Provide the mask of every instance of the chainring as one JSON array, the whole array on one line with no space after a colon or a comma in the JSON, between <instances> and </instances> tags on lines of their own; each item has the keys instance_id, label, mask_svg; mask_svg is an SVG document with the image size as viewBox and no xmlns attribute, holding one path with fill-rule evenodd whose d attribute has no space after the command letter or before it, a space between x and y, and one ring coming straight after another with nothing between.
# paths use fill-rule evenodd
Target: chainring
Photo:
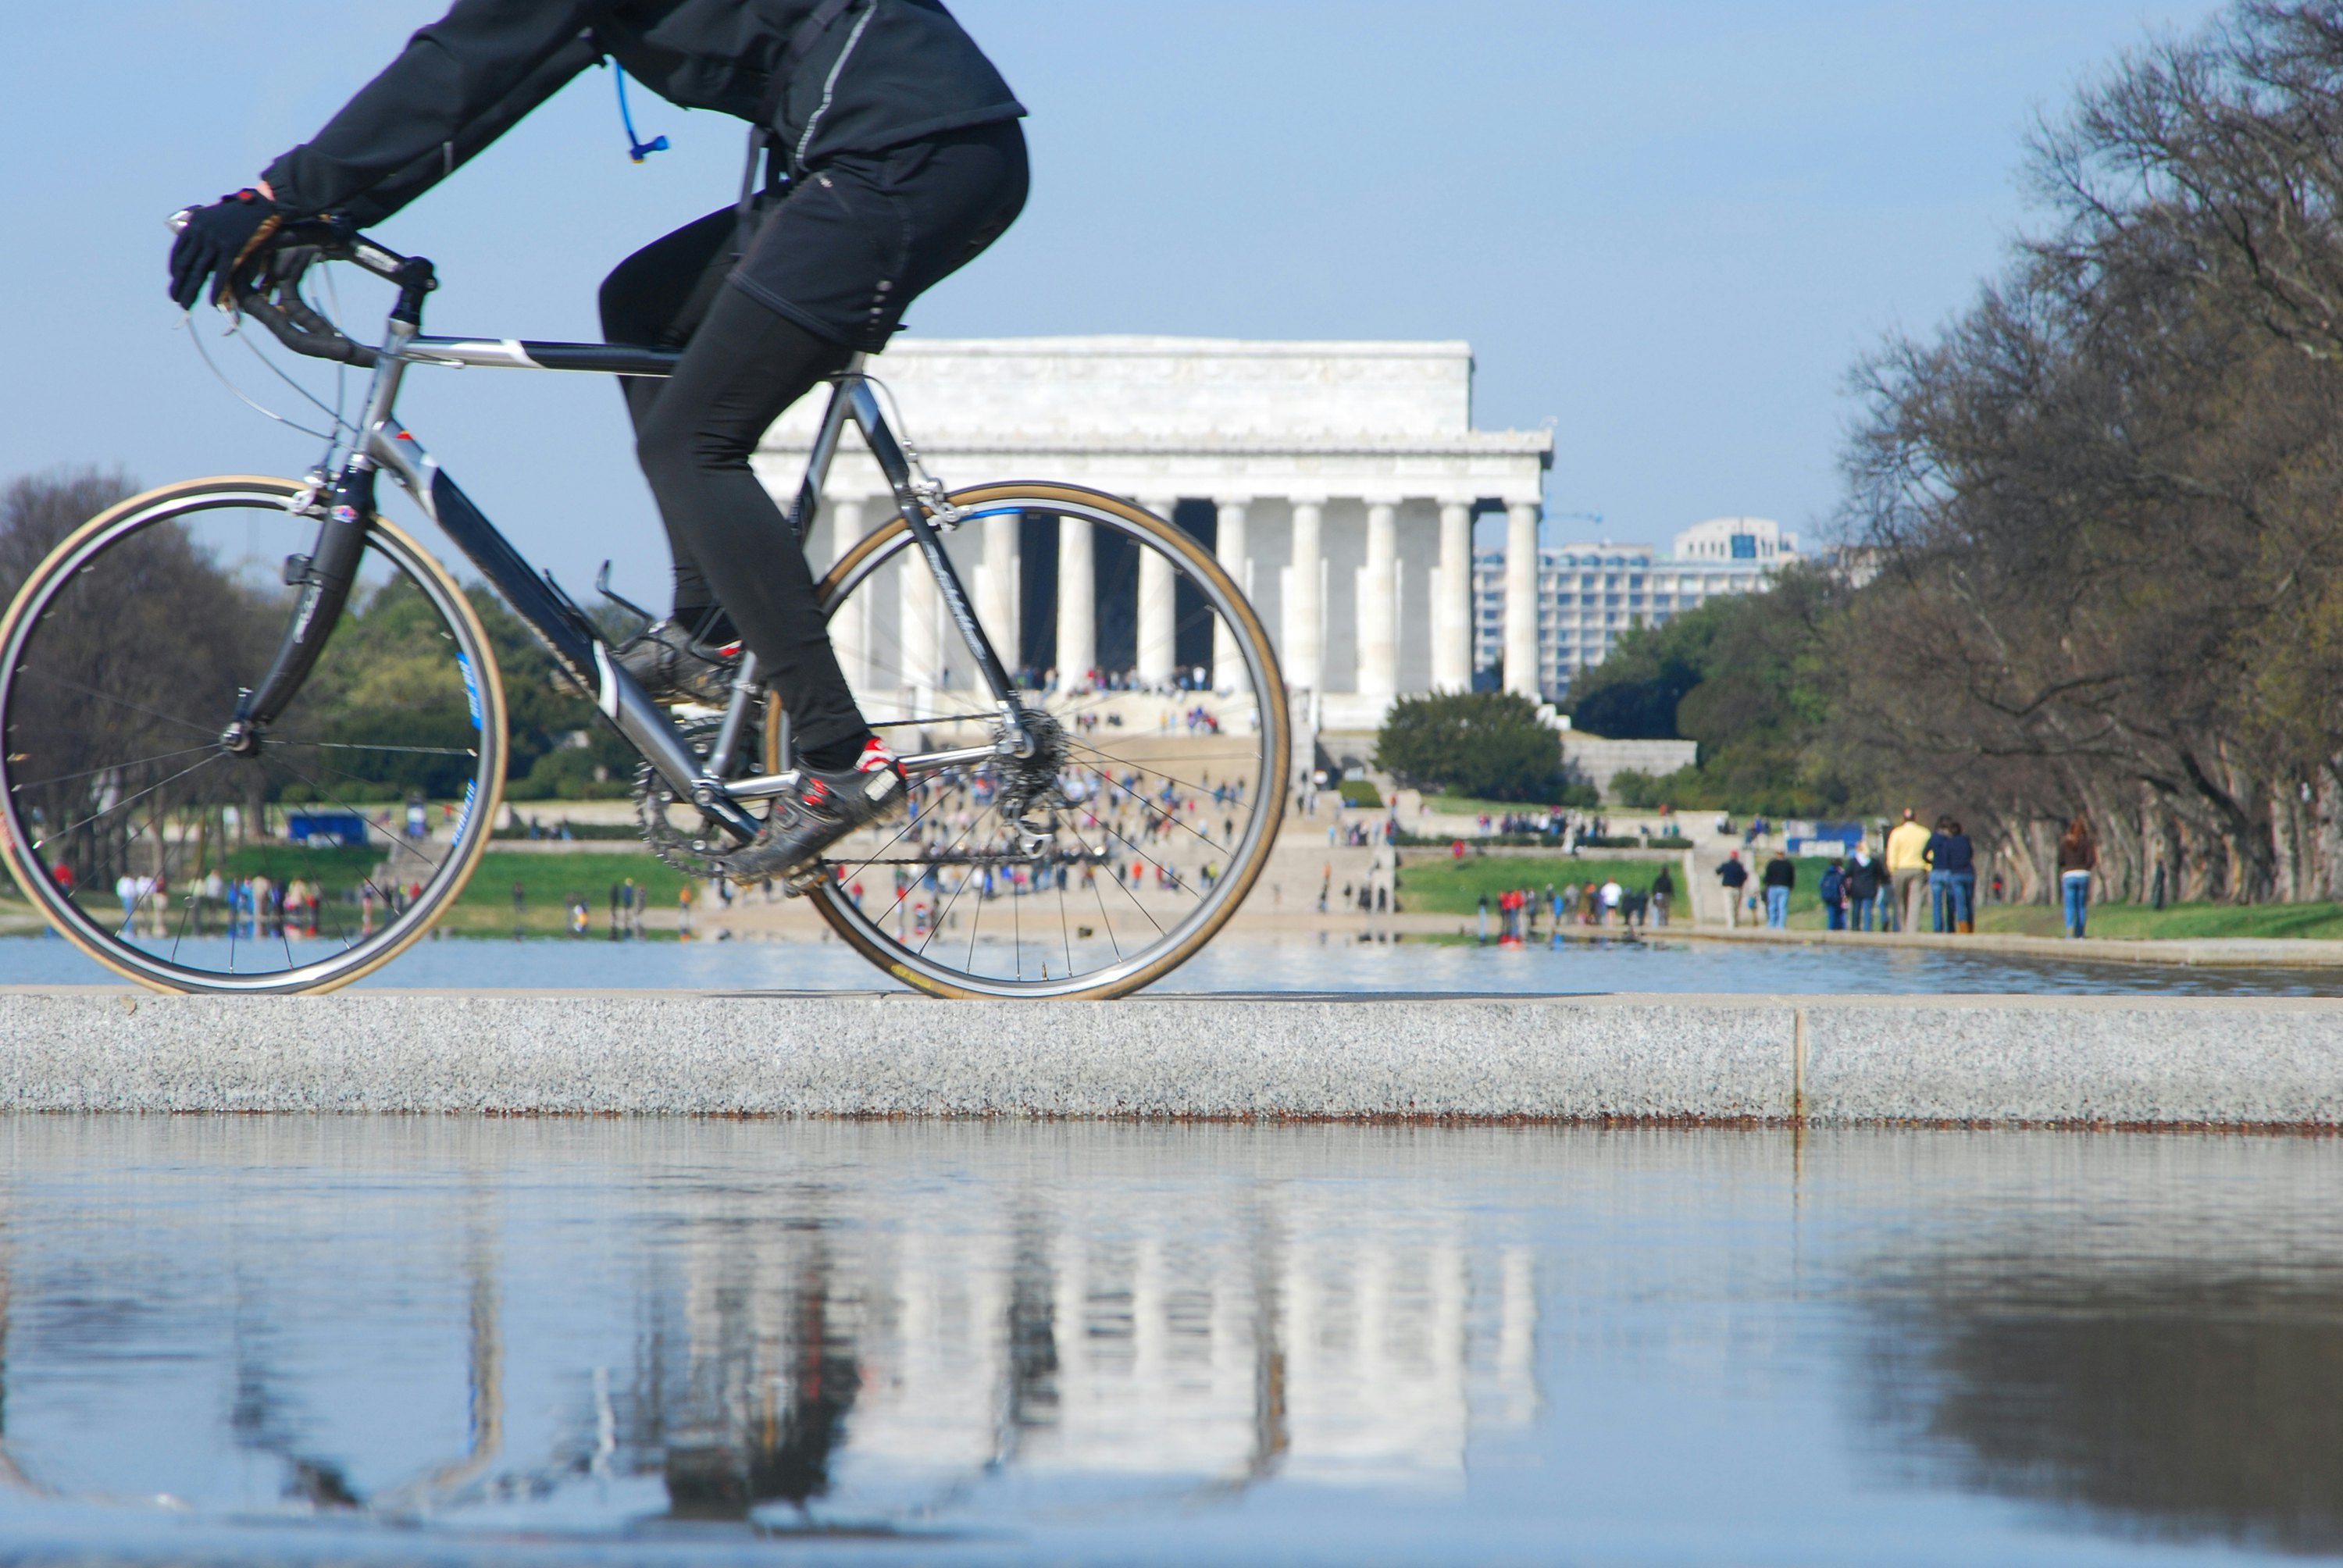
<instances>
[{"instance_id":1,"label":"chainring","mask_svg":"<svg viewBox=\"0 0 2343 1568\"><path fill-rule=\"evenodd\" d=\"M669 814L681 804L689 814L695 814L648 762L639 766L633 797L645 844L660 861L697 879L711 879L725 875L723 857L731 841L720 825L700 813L696 827L680 826ZM689 720L679 728L695 756L704 758L713 746L723 723L719 714ZM744 735L742 744L754 749L755 736Z\"/></svg>"}]
</instances>

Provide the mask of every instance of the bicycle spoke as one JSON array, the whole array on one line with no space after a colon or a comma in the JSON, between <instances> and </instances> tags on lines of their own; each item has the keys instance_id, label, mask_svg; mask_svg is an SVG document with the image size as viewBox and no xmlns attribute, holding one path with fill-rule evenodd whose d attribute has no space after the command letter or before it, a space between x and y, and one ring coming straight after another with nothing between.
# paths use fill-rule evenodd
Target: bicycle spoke
<instances>
[{"instance_id":1,"label":"bicycle spoke","mask_svg":"<svg viewBox=\"0 0 2343 1568\"><path fill-rule=\"evenodd\" d=\"M157 711L112 695L29 666L20 669L19 673L159 721L178 726L210 737L216 733L214 729L196 721Z\"/></svg>"},{"instance_id":2,"label":"bicycle spoke","mask_svg":"<svg viewBox=\"0 0 2343 1568\"><path fill-rule=\"evenodd\" d=\"M402 754L450 756L478 759L478 749L402 746L317 741L300 743L313 746L319 749L349 750Z\"/></svg>"},{"instance_id":3,"label":"bicycle spoke","mask_svg":"<svg viewBox=\"0 0 2343 1568\"><path fill-rule=\"evenodd\" d=\"M75 773L60 775L46 779L13 782L17 790L35 789L97 777L108 772L130 770L150 763L165 761L213 749L211 746L187 748L89 769Z\"/></svg>"},{"instance_id":4,"label":"bicycle spoke","mask_svg":"<svg viewBox=\"0 0 2343 1568\"><path fill-rule=\"evenodd\" d=\"M1087 742L1070 739L1069 745L1090 752L1095 757L1121 767L1125 767L1172 783L1201 796L1212 793L1212 787L1197 783L1148 766L1140 759L1120 756ZM1243 754L1240 751L1235 755L1241 766Z\"/></svg>"},{"instance_id":5,"label":"bicycle spoke","mask_svg":"<svg viewBox=\"0 0 2343 1568\"><path fill-rule=\"evenodd\" d=\"M60 829L45 835L34 841L33 848L39 849L103 818L123 809L169 784L223 760L226 753L216 753L206 759L155 783L133 796L100 808L97 811Z\"/></svg>"},{"instance_id":6,"label":"bicycle spoke","mask_svg":"<svg viewBox=\"0 0 2343 1568\"><path fill-rule=\"evenodd\" d=\"M280 757L274 759L274 765L322 796L327 803L352 815L363 817L363 813L337 796L322 782L301 772ZM386 834L392 849L401 850L422 861L436 876L439 865L418 849L404 842L397 834ZM358 782L370 782L333 769L320 769Z\"/></svg>"},{"instance_id":7,"label":"bicycle spoke","mask_svg":"<svg viewBox=\"0 0 2343 1568\"><path fill-rule=\"evenodd\" d=\"M928 936L922 942L920 951L924 954L928 946L945 927L945 917L971 882L979 880L973 868L963 868L961 880L953 890L946 905L940 909ZM983 814L980 813L954 841L955 844L966 839L982 819ZM978 902L981 905L980 894Z\"/></svg>"},{"instance_id":8,"label":"bicycle spoke","mask_svg":"<svg viewBox=\"0 0 2343 1568\"><path fill-rule=\"evenodd\" d=\"M1100 770L1093 765L1085 764L1091 772L1108 783L1110 788L1121 789L1143 809L1152 811L1161 819L1180 828L1196 837L1210 848L1220 853L1228 854L1231 850L1195 829L1180 820L1176 813L1167 811Z\"/></svg>"},{"instance_id":9,"label":"bicycle spoke","mask_svg":"<svg viewBox=\"0 0 2343 1568\"><path fill-rule=\"evenodd\" d=\"M1091 879L1091 885L1099 906L1101 926L1107 933L1110 943L1119 960L1122 956L1119 940L1114 935L1112 920L1108 912L1099 878L1093 876Z\"/></svg>"}]
</instances>

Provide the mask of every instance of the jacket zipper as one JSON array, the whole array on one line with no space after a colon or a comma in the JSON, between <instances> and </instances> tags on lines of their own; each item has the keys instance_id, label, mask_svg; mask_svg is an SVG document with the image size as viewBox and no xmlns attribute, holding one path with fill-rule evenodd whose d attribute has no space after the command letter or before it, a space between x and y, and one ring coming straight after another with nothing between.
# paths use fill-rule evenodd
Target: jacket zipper
<instances>
[{"instance_id":1,"label":"jacket zipper","mask_svg":"<svg viewBox=\"0 0 2343 1568\"><path fill-rule=\"evenodd\" d=\"M820 100L809 115L791 158L792 165L801 168L806 153L820 122L832 102L837 83L860 37L875 14L877 7L875 2L865 8L826 77Z\"/></svg>"}]
</instances>

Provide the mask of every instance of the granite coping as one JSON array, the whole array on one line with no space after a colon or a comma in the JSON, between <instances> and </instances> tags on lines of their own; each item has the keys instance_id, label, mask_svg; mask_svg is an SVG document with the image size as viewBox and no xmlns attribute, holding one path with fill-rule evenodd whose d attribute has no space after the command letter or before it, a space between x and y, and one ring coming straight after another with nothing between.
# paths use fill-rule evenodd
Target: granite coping
<instances>
[{"instance_id":1,"label":"granite coping","mask_svg":"<svg viewBox=\"0 0 2343 1568\"><path fill-rule=\"evenodd\" d=\"M112 987L0 987L0 1109L33 1112L305 1112L1571 1121L2343 1127L2343 999L2119 996L1164 995L1111 1003L944 1003L899 993L369 990L298 998L166 997Z\"/></svg>"}]
</instances>

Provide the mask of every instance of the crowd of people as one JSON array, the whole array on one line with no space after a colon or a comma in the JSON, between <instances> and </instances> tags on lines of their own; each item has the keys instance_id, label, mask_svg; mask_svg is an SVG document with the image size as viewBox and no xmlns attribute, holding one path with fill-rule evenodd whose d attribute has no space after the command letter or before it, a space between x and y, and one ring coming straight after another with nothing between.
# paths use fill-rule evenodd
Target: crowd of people
<instances>
[{"instance_id":1,"label":"crowd of people","mask_svg":"<svg viewBox=\"0 0 2343 1568\"><path fill-rule=\"evenodd\" d=\"M175 889L166 877L125 873L116 879L113 890L123 912L119 933L135 936L142 915L155 934L312 938L327 927L340 925L327 912L330 902L355 901L363 932L370 933L378 919L396 917L421 894L420 883L369 879L355 890L355 898L333 899L323 883L300 875L279 880L264 873L229 878L216 867ZM71 875L60 867L59 884L72 891Z\"/></svg>"},{"instance_id":2,"label":"crowd of people","mask_svg":"<svg viewBox=\"0 0 2343 1568\"><path fill-rule=\"evenodd\" d=\"M1906 808L1875 858L1866 840L1827 860L1816 886L1828 930L1928 931L1943 934L1973 934L1980 892L1976 849L1959 819L1947 813L1923 826L1915 809ZM1755 876L1739 850L1730 851L1718 871L1732 926L1760 919L1768 928L1786 928L1792 894L1797 884L1797 867L1785 851L1776 849ZM2064 926L2072 939L2085 936L2092 879L2099 859L2087 819L2077 814L2063 832L2056 850Z\"/></svg>"},{"instance_id":3,"label":"crowd of people","mask_svg":"<svg viewBox=\"0 0 2343 1568\"><path fill-rule=\"evenodd\" d=\"M1216 887L1247 809L1251 786L1243 777L1215 779L1202 768L1192 784L1134 766L1102 768L1084 764L1067 768L1056 779L1048 803L1055 814L1055 832L1041 846L1020 846L1020 826L1001 812L1001 785L990 770L944 772L922 781L912 792L910 818L887 852L893 866L891 897L878 913L916 938L939 924L956 924L955 910L974 902L1055 893L1091 907L1110 888L1124 894L1121 909L1144 892L1202 897ZM1200 710L1188 716L1192 726L1212 722Z\"/></svg>"},{"instance_id":4,"label":"crowd of people","mask_svg":"<svg viewBox=\"0 0 2343 1568\"><path fill-rule=\"evenodd\" d=\"M1551 919L1547 931L1557 938L1565 928L1615 929L1632 934L1654 927L1666 928L1677 890L1672 872L1663 865L1646 888L1623 884L1615 876L1606 875L1604 879L1544 885L1542 893L1527 887L1504 890L1493 899L1483 893L1479 900L1480 936L1488 940L1491 914L1497 916L1496 939L1501 942L1535 940L1541 936L1542 915Z\"/></svg>"}]
</instances>

